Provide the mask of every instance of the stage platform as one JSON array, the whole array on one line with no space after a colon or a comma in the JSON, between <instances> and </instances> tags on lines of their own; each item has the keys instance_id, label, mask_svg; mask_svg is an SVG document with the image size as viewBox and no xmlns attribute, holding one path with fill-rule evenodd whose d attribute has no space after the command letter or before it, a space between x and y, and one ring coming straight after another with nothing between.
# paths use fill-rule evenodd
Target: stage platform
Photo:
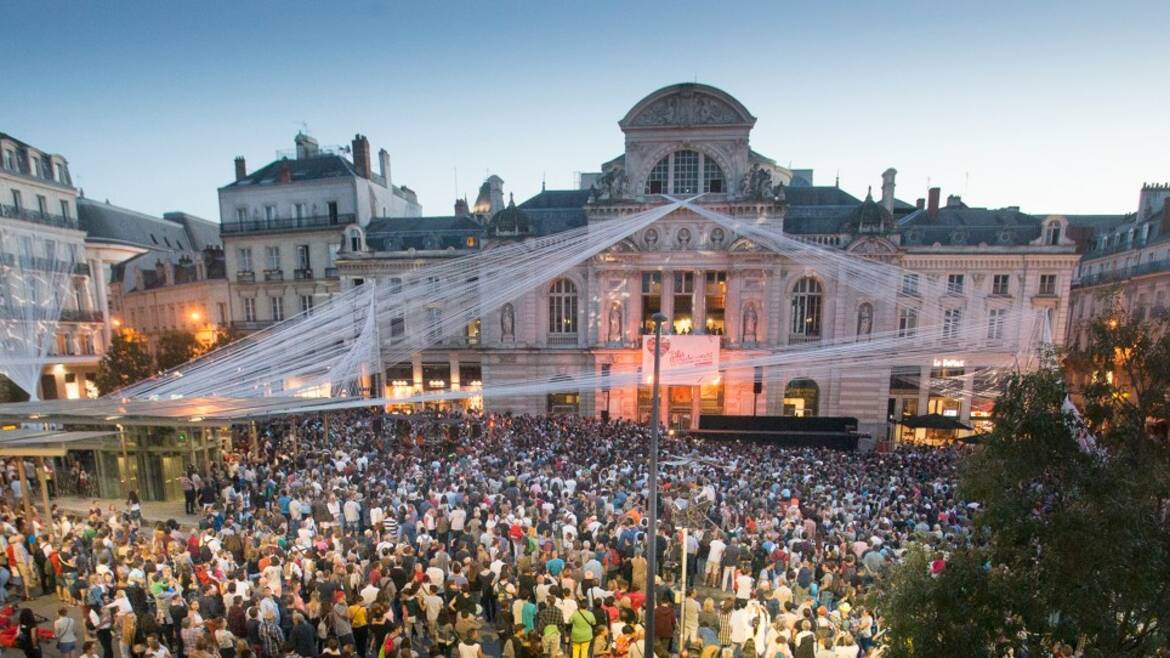
<instances>
[{"instance_id":1,"label":"stage platform","mask_svg":"<svg viewBox=\"0 0 1170 658\"><path fill-rule=\"evenodd\" d=\"M739 416L719 415L704 415L700 418L699 429L691 431L692 435L711 440L745 440L769 443L786 447L821 447L849 451L856 450L863 435L858 432L858 419L850 417Z\"/></svg>"}]
</instances>

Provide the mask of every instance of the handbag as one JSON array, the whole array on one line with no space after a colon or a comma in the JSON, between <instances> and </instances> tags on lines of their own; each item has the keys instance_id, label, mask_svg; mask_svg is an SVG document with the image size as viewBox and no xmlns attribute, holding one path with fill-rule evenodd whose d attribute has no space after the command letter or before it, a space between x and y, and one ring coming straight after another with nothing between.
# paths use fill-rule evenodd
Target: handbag
<instances>
[{"instance_id":1,"label":"handbag","mask_svg":"<svg viewBox=\"0 0 1170 658\"><path fill-rule=\"evenodd\" d=\"M324 618L322 618L317 627L317 635L319 639L323 640L328 637L329 629L328 621Z\"/></svg>"}]
</instances>

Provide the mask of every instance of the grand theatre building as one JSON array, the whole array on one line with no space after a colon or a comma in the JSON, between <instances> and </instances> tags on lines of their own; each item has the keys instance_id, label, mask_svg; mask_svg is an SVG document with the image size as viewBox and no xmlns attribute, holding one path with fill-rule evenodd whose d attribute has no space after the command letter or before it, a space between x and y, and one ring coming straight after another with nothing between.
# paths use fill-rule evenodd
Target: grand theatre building
<instances>
[{"instance_id":1,"label":"grand theatre building","mask_svg":"<svg viewBox=\"0 0 1170 658\"><path fill-rule=\"evenodd\" d=\"M521 203L505 202L503 181L494 176L485 181L474 204L458 201L451 216L373 219L366 227L351 227L338 259L339 273L347 286L394 278L420 266L513 242L631 216L664 203L664 195L699 198L697 204L728 216L768 226L793 238L857 257L891 263L945 283L947 294L929 299L905 283L880 295L860 291L829 269L790 258L681 208L489 314L404 363L388 364L377 387L391 399L431 391L485 389L486 395L442 403L524 413L563 413L645 419L650 415L650 388L642 384L584 389L552 386L581 376L636 372L642 365L642 337L653 330L651 316L659 311L667 316L666 334L716 336L722 362L823 343L866 339L874 332L913 332L920 314L943 307L949 321L987 328L979 348L905 360L894 354L879 366L756 367L728 371L699 385L665 386L661 417L673 427L694 427L701 414L852 416L874 438L924 439L889 420L928 412L952 417L976 430L984 429L992 403L977 372L984 361L1002 363L1003 315L1009 309L1043 309L1054 337L1064 336L1071 276L1078 259L1063 217L1029 215L1014 207L995 209L969 207L958 195L942 198L935 187L914 204L895 197L896 171L875 172L873 190L859 198L834 185L814 185L812 170L788 169L752 147L751 132L757 120L738 100L721 90L701 84L678 84L655 91L635 104L617 124L624 135L624 152L581 178L580 190L545 190ZM493 397L492 387L517 382L550 383L544 393ZM382 340L391 341L413 318L404 318ZM1037 327L1020 325L1008 330L1033 334Z\"/></svg>"}]
</instances>

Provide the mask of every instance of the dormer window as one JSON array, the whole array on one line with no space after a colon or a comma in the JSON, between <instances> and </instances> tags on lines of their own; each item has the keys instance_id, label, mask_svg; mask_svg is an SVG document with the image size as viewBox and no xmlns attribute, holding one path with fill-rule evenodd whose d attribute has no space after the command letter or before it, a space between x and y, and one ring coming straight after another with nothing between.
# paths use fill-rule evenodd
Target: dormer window
<instances>
[{"instance_id":1,"label":"dormer window","mask_svg":"<svg viewBox=\"0 0 1170 658\"><path fill-rule=\"evenodd\" d=\"M348 232L349 244L349 250L352 252L360 252L362 247L361 235L359 231L352 229Z\"/></svg>"},{"instance_id":2,"label":"dormer window","mask_svg":"<svg viewBox=\"0 0 1170 658\"><path fill-rule=\"evenodd\" d=\"M1045 243L1046 245L1053 246L1059 245L1061 237L1061 224L1057 221L1053 221L1048 224L1046 232Z\"/></svg>"},{"instance_id":3,"label":"dormer window","mask_svg":"<svg viewBox=\"0 0 1170 658\"><path fill-rule=\"evenodd\" d=\"M724 173L716 161L705 154L691 150L679 150L664 157L656 164L647 177L645 187L645 194L695 194L701 191L705 193L724 193L726 188Z\"/></svg>"}]
</instances>

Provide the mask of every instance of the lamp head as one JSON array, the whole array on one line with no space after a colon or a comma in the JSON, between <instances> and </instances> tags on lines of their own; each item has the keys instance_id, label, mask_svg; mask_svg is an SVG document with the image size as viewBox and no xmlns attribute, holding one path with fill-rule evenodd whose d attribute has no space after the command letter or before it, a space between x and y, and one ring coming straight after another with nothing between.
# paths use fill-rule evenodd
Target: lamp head
<instances>
[{"instance_id":1,"label":"lamp head","mask_svg":"<svg viewBox=\"0 0 1170 658\"><path fill-rule=\"evenodd\" d=\"M663 312L658 312L653 314L651 319L657 324L661 324L667 321L667 317Z\"/></svg>"}]
</instances>

